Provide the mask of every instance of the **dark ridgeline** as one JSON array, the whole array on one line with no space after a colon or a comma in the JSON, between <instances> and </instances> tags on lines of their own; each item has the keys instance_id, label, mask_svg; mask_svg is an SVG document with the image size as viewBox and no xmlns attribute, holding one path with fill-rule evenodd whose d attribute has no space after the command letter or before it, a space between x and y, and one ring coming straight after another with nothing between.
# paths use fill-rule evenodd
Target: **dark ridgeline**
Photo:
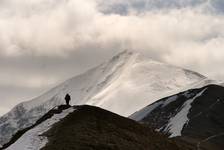
<instances>
[{"instance_id":1,"label":"dark ridgeline","mask_svg":"<svg viewBox=\"0 0 224 150\"><path fill-rule=\"evenodd\" d=\"M40 150L105 150L191 150L182 146L178 145L172 140L170 140L165 136L154 131L150 128L140 124L132 120L102 109L97 107L90 106L84 105L86 106L75 106L75 111L57 123L49 130L45 133L43 135L48 137L49 141L45 147Z\"/></svg>"},{"instance_id":2,"label":"dark ridgeline","mask_svg":"<svg viewBox=\"0 0 224 150\"><path fill-rule=\"evenodd\" d=\"M181 144L169 139L163 135L156 132L150 128L144 125L138 123L132 120L102 109L97 107L89 106L86 105L82 106L72 106L76 110L55 124L46 132L39 136L46 136L49 142L40 150L192 150L186 147ZM7 145L4 145L4 148L8 147L16 141L25 133L46 120L51 118L55 114L59 114L64 110L70 108L71 110L71 106L66 105L62 105L54 108L37 121L35 125L20 131L19 131Z\"/></svg>"},{"instance_id":3,"label":"dark ridgeline","mask_svg":"<svg viewBox=\"0 0 224 150\"><path fill-rule=\"evenodd\" d=\"M150 105L151 107L156 106L155 109L146 115L144 117L140 122L145 123L149 125L155 129L161 129L160 131L165 133L169 135L165 128L169 121L173 116L177 115L179 111L183 106L184 103L193 98L196 97L194 101L191 104L191 108L187 116L189 120L187 124L183 128L182 133L181 131L182 136L176 138L177 140L181 140L190 144L191 144L199 150L224 150L224 87L217 85L209 85L202 88L196 89L192 89L160 100ZM162 103L174 96L176 99L170 103L163 107ZM195 96L200 94L203 90L204 92L199 96ZM162 102L160 106L157 104Z\"/></svg>"}]
</instances>

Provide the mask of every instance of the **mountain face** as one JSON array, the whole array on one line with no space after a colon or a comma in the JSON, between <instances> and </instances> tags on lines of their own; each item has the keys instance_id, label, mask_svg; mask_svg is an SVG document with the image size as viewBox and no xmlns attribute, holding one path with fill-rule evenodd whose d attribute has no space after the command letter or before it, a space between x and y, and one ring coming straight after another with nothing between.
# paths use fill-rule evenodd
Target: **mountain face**
<instances>
[{"instance_id":1,"label":"mountain face","mask_svg":"<svg viewBox=\"0 0 224 150\"><path fill-rule=\"evenodd\" d=\"M177 145L173 140L171 140L147 127L129 119L99 108L91 106L81 106L67 107L66 105L62 105L56 108L55 108L50 111L37 121L35 125L17 133L15 136L14 141L7 145L6 150L53 150L79 150L83 149L88 150L116 150L120 149L125 150L144 150L148 149L153 150L188 150L181 145Z\"/></svg>"},{"instance_id":2,"label":"mountain face","mask_svg":"<svg viewBox=\"0 0 224 150\"><path fill-rule=\"evenodd\" d=\"M130 118L148 124L158 131L160 131L168 135L172 138L180 139L189 143L193 145L198 150L224 150L224 108L224 87L216 85L209 85L202 88L189 90L160 100L131 115Z\"/></svg>"},{"instance_id":3,"label":"mountain face","mask_svg":"<svg viewBox=\"0 0 224 150\"><path fill-rule=\"evenodd\" d=\"M165 64L148 59L139 54L126 51L124 51L106 62L80 75L68 80L42 95L32 100L20 104L16 106L8 113L0 118L0 144L2 145L7 142L8 142L12 135L16 133L19 130L32 125L43 115L55 106L60 105L64 103L64 96L68 93L71 95L72 99L71 101L72 105L78 105L87 104L101 107L124 116L128 116L133 113L158 99L184 90L196 85L207 82L207 79L203 76L197 73L191 71Z\"/></svg>"}]
</instances>

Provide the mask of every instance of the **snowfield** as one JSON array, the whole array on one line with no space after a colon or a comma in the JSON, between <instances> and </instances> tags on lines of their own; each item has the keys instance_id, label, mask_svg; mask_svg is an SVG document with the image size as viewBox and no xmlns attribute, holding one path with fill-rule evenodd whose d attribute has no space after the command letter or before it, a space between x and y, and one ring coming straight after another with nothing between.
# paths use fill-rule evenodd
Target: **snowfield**
<instances>
[{"instance_id":1,"label":"snowfield","mask_svg":"<svg viewBox=\"0 0 224 150\"><path fill-rule=\"evenodd\" d=\"M68 80L42 95L32 100L20 104L16 106L8 113L0 118L0 144L6 143L16 131L34 124L39 118L55 106L60 105L64 103L64 97L68 92L72 97L71 103L73 105L78 105L87 104L101 107L108 110L119 114L123 116L128 116L133 113L154 102L159 99L185 90L208 80L203 76L197 73L177 67L154 61L145 57L140 54L127 51L123 52L118 54L108 61L80 75Z\"/></svg>"}]
</instances>

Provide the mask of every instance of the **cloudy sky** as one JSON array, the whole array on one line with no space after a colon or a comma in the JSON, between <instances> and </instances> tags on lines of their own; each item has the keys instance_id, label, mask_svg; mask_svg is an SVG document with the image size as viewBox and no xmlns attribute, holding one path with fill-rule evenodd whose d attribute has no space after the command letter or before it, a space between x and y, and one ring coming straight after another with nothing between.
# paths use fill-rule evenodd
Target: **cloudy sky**
<instances>
[{"instance_id":1,"label":"cloudy sky","mask_svg":"<svg viewBox=\"0 0 224 150\"><path fill-rule=\"evenodd\" d=\"M224 79L224 0L21 0L0 0L0 100L1 104L0 109L0 114L8 110L21 101L28 100L40 94L66 79L76 75L104 61L119 51L126 49L136 50L153 59L194 70L214 79Z\"/></svg>"}]
</instances>

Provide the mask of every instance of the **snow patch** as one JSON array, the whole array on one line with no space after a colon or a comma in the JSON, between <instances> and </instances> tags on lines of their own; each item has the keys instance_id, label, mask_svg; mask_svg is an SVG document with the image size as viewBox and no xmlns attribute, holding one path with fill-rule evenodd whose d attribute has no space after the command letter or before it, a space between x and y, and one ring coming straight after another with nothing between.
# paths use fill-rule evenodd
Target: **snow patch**
<instances>
[{"instance_id":1,"label":"snow patch","mask_svg":"<svg viewBox=\"0 0 224 150\"><path fill-rule=\"evenodd\" d=\"M170 97L164 101L163 105L161 106L164 107L165 107L169 104L175 101L178 97L178 95L176 95L171 97Z\"/></svg>"},{"instance_id":2,"label":"snow patch","mask_svg":"<svg viewBox=\"0 0 224 150\"><path fill-rule=\"evenodd\" d=\"M153 110L162 104L162 101L158 102L152 105L146 107L139 111L138 111L130 116L129 118L135 120L136 121L140 121L145 117L150 114Z\"/></svg>"},{"instance_id":3,"label":"snow patch","mask_svg":"<svg viewBox=\"0 0 224 150\"><path fill-rule=\"evenodd\" d=\"M155 103L144 108L139 111L136 112L130 116L129 117L129 118L134 120L136 121L140 121L146 117L148 115L155 109L159 107L159 106L164 107L176 100L179 97L176 95L174 96L172 96L167 99L163 101L155 102Z\"/></svg>"},{"instance_id":4,"label":"snow patch","mask_svg":"<svg viewBox=\"0 0 224 150\"><path fill-rule=\"evenodd\" d=\"M63 112L59 114L55 114L52 118L48 119L44 122L39 125L28 131L13 144L5 150L38 150L42 148L46 145L48 141L47 137L44 137L42 134L51 128L53 124L57 123L59 121L63 118L67 116L68 114L73 112L76 109L72 108L70 108L63 111Z\"/></svg>"},{"instance_id":5,"label":"snow patch","mask_svg":"<svg viewBox=\"0 0 224 150\"><path fill-rule=\"evenodd\" d=\"M203 90L191 99L187 100L183 105L182 109L173 117L169 120L169 122L164 130L164 131L168 131L171 135L168 137L172 138L177 136L181 136L181 133L183 129L184 125L188 123L189 119L187 116L191 108L191 104L193 103L195 99L202 95L205 91L207 89L205 89Z\"/></svg>"}]
</instances>

